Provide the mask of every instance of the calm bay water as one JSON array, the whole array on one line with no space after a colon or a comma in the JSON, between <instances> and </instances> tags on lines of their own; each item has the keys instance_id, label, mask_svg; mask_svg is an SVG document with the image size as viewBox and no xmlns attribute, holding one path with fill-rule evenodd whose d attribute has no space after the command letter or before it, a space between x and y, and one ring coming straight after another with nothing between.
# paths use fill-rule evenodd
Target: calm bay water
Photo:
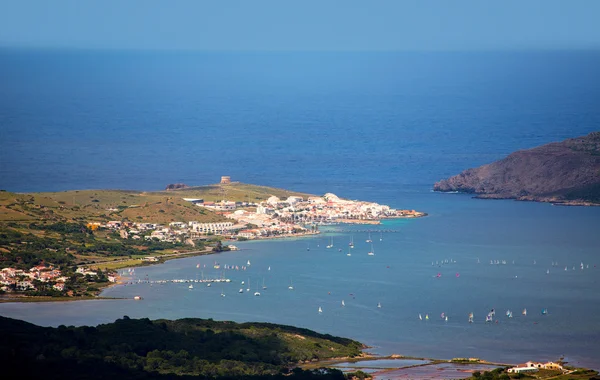
<instances>
[{"instance_id":1,"label":"calm bay water","mask_svg":"<svg viewBox=\"0 0 600 380\"><path fill-rule=\"evenodd\" d=\"M600 123L600 54L591 52L565 53L344 53L259 53L185 54L1 51L0 56L0 187L13 191L54 191L78 188L118 188L159 189L171 182L202 184L216 182L221 174L238 180L316 193L332 192L347 198L369 200L428 212L430 216L417 220L393 220L381 226L336 226L323 229L322 236L294 240L240 243L240 252L171 261L163 265L136 269L136 277L157 280L221 275L211 267L215 263L241 265L252 260L248 271L224 271L231 283L187 290L187 284L139 284L109 288L103 295L118 297L144 296L141 302L126 300L39 304L0 304L0 314L45 325L105 323L122 316L160 318L200 317L241 321L267 321L302 326L363 341L376 352L437 357L473 356L511 362L554 359L563 354L574 361L600 368L600 288L599 284L600 208L557 207L533 203L473 200L469 196L431 193L432 182L465 169L493 161L513 151L592 132ZM376 256L368 257L365 228L395 231L372 235ZM485 324L484 317L494 307L498 324ZM239 294L240 282L250 278L251 292ZM264 280L267 287L259 298L251 295ZM350 257L346 256L351 235L357 243ZM437 267L434 262L448 259L457 262ZM332 236L337 249L323 248ZM467 324L468 312L475 313L475 324ZM490 260L506 260L507 265L490 265ZM418 320L418 313L432 317L428 322ZM511 320L503 315L508 308L515 314ZM443 312L450 317L446 323L439 316Z\"/></svg>"}]
</instances>

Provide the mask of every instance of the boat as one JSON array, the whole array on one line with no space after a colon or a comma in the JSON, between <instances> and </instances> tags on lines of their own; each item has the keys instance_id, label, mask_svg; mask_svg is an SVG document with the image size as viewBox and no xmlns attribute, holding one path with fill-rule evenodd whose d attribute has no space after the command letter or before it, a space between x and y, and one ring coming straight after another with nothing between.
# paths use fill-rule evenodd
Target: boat
<instances>
[{"instance_id":1,"label":"boat","mask_svg":"<svg viewBox=\"0 0 600 380\"><path fill-rule=\"evenodd\" d=\"M375 254L374 252L373 245L371 245L371 251L369 252L368 253L369 256L374 256Z\"/></svg>"},{"instance_id":2,"label":"boat","mask_svg":"<svg viewBox=\"0 0 600 380\"><path fill-rule=\"evenodd\" d=\"M419 313L418 317L420 321L421 320L423 319L421 314Z\"/></svg>"},{"instance_id":3,"label":"boat","mask_svg":"<svg viewBox=\"0 0 600 380\"><path fill-rule=\"evenodd\" d=\"M318 313L321 314L323 312L321 307L318 308Z\"/></svg>"},{"instance_id":4,"label":"boat","mask_svg":"<svg viewBox=\"0 0 600 380\"><path fill-rule=\"evenodd\" d=\"M134 296L134 300L141 300L144 299L140 296Z\"/></svg>"},{"instance_id":5,"label":"boat","mask_svg":"<svg viewBox=\"0 0 600 380\"><path fill-rule=\"evenodd\" d=\"M223 291L222 291L220 296L223 297L225 297L225 295Z\"/></svg>"},{"instance_id":6,"label":"boat","mask_svg":"<svg viewBox=\"0 0 600 380\"><path fill-rule=\"evenodd\" d=\"M196 268L200 268L200 264L198 264L197 263Z\"/></svg>"},{"instance_id":7,"label":"boat","mask_svg":"<svg viewBox=\"0 0 600 380\"><path fill-rule=\"evenodd\" d=\"M250 278L248 278L248 280L247 285L248 283L246 290L246 292L249 292L250 290Z\"/></svg>"},{"instance_id":8,"label":"boat","mask_svg":"<svg viewBox=\"0 0 600 380\"><path fill-rule=\"evenodd\" d=\"M445 319L445 314L443 311L440 316L442 318L440 319Z\"/></svg>"},{"instance_id":9,"label":"boat","mask_svg":"<svg viewBox=\"0 0 600 380\"><path fill-rule=\"evenodd\" d=\"M543 315L547 315L548 313L548 312L547 308L543 308L545 309L542 309L541 314Z\"/></svg>"},{"instance_id":10,"label":"boat","mask_svg":"<svg viewBox=\"0 0 600 380\"><path fill-rule=\"evenodd\" d=\"M241 285L244 285L245 283L245 281L243 281L242 280Z\"/></svg>"},{"instance_id":11,"label":"boat","mask_svg":"<svg viewBox=\"0 0 600 380\"><path fill-rule=\"evenodd\" d=\"M527 315L527 310L525 307L522 312L522 315L525 316Z\"/></svg>"},{"instance_id":12,"label":"boat","mask_svg":"<svg viewBox=\"0 0 600 380\"><path fill-rule=\"evenodd\" d=\"M249 259L247 262L247 266L250 266L251 264Z\"/></svg>"},{"instance_id":13,"label":"boat","mask_svg":"<svg viewBox=\"0 0 600 380\"><path fill-rule=\"evenodd\" d=\"M486 322L492 322L492 315L488 314L486 317Z\"/></svg>"},{"instance_id":14,"label":"boat","mask_svg":"<svg viewBox=\"0 0 600 380\"><path fill-rule=\"evenodd\" d=\"M191 284L187 287L190 289L193 289L193 284Z\"/></svg>"},{"instance_id":15,"label":"boat","mask_svg":"<svg viewBox=\"0 0 600 380\"><path fill-rule=\"evenodd\" d=\"M512 311L508 310L506 311L506 315L508 318L512 318L513 314L512 315Z\"/></svg>"},{"instance_id":16,"label":"boat","mask_svg":"<svg viewBox=\"0 0 600 380\"><path fill-rule=\"evenodd\" d=\"M344 307L345 307L345 303L343 299L341 302L341 306Z\"/></svg>"},{"instance_id":17,"label":"boat","mask_svg":"<svg viewBox=\"0 0 600 380\"><path fill-rule=\"evenodd\" d=\"M254 292L254 296L259 296L262 294L257 290L255 293ZM258 282L257 284L257 289L258 289Z\"/></svg>"},{"instance_id":18,"label":"boat","mask_svg":"<svg viewBox=\"0 0 600 380\"><path fill-rule=\"evenodd\" d=\"M383 241L382 235L382 231L380 231L380 239L378 240Z\"/></svg>"},{"instance_id":19,"label":"boat","mask_svg":"<svg viewBox=\"0 0 600 380\"><path fill-rule=\"evenodd\" d=\"M426 314L425 319L425 320L429 320L429 318L428 314Z\"/></svg>"},{"instance_id":20,"label":"boat","mask_svg":"<svg viewBox=\"0 0 600 380\"><path fill-rule=\"evenodd\" d=\"M469 323L473 323L474 318L474 314L472 312L469 314L468 321Z\"/></svg>"},{"instance_id":21,"label":"boat","mask_svg":"<svg viewBox=\"0 0 600 380\"><path fill-rule=\"evenodd\" d=\"M239 291L239 293L243 293L244 292L243 288L240 288Z\"/></svg>"},{"instance_id":22,"label":"boat","mask_svg":"<svg viewBox=\"0 0 600 380\"><path fill-rule=\"evenodd\" d=\"M268 268L268 271L272 270L271 269L270 265Z\"/></svg>"},{"instance_id":23,"label":"boat","mask_svg":"<svg viewBox=\"0 0 600 380\"><path fill-rule=\"evenodd\" d=\"M308 243L307 248L307 249L305 250L310 251L310 246Z\"/></svg>"},{"instance_id":24,"label":"boat","mask_svg":"<svg viewBox=\"0 0 600 380\"><path fill-rule=\"evenodd\" d=\"M353 237L352 235L350 242L349 241L349 246L350 248L354 248Z\"/></svg>"},{"instance_id":25,"label":"boat","mask_svg":"<svg viewBox=\"0 0 600 380\"><path fill-rule=\"evenodd\" d=\"M365 241L368 243L372 243L371 235L369 231L368 239Z\"/></svg>"},{"instance_id":26,"label":"boat","mask_svg":"<svg viewBox=\"0 0 600 380\"><path fill-rule=\"evenodd\" d=\"M381 308L382 307L380 301L377 305L377 308Z\"/></svg>"},{"instance_id":27,"label":"boat","mask_svg":"<svg viewBox=\"0 0 600 380\"><path fill-rule=\"evenodd\" d=\"M330 241L330 244L325 247L328 248L328 249L333 247L334 246L333 243L333 236Z\"/></svg>"},{"instance_id":28,"label":"boat","mask_svg":"<svg viewBox=\"0 0 600 380\"><path fill-rule=\"evenodd\" d=\"M211 283L209 283L211 282L207 283L207 287L211 287Z\"/></svg>"},{"instance_id":29,"label":"boat","mask_svg":"<svg viewBox=\"0 0 600 380\"><path fill-rule=\"evenodd\" d=\"M263 290L266 290L267 288L264 281L264 276L263 278L263 285L262 286Z\"/></svg>"},{"instance_id":30,"label":"boat","mask_svg":"<svg viewBox=\"0 0 600 380\"><path fill-rule=\"evenodd\" d=\"M290 279L290 285L288 287L289 290L294 290L293 284L292 283L292 279Z\"/></svg>"},{"instance_id":31,"label":"boat","mask_svg":"<svg viewBox=\"0 0 600 380\"><path fill-rule=\"evenodd\" d=\"M547 274L549 274L550 273L549 268L546 273Z\"/></svg>"},{"instance_id":32,"label":"boat","mask_svg":"<svg viewBox=\"0 0 600 380\"><path fill-rule=\"evenodd\" d=\"M447 323L448 319L448 316L445 316L445 319L444 319Z\"/></svg>"}]
</instances>

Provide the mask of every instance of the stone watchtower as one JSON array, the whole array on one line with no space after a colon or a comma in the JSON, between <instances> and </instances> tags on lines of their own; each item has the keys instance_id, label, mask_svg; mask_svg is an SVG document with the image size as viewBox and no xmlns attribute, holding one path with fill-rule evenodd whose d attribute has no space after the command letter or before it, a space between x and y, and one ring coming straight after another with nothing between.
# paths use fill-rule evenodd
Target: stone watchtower
<instances>
[{"instance_id":1,"label":"stone watchtower","mask_svg":"<svg viewBox=\"0 0 600 380\"><path fill-rule=\"evenodd\" d=\"M222 176L221 179L220 183L223 184L230 184L231 182L230 176Z\"/></svg>"}]
</instances>

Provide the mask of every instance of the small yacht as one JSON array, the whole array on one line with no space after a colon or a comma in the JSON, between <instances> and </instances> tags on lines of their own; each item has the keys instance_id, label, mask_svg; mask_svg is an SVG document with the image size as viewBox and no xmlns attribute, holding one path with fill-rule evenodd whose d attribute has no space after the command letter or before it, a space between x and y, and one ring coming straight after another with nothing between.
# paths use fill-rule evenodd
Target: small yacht
<instances>
[{"instance_id":1,"label":"small yacht","mask_svg":"<svg viewBox=\"0 0 600 380\"><path fill-rule=\"evenodd\" d=\"M323 312L321 307L318 308L318 313L321 314Z\"/></svg>"},{"instance_id":2,"label":"small yacht","mask_svg":"<svg viewBox=\"0 0 600 380\"><path fill-rule=\"evenodd\" d=\"M345 303L343 299L341 302L341 306L344 307L345 307Z\"/></svg>"},{"instance_id":3,"label":"small yacht","mask_svg":"<svg viewBox=\"0 0 600 380\"><path fill-rule=\"evenodd\" d=\"M193 284L191 284L187 287L190 289L193 289Z\"/></svg>"},{"instance_id":4,"label":"small yacht","mask_svg":"<svg viewBox=\"0 0 600 380\"><path fill-rule=\"evenodd\" d=\"M241 287L239 290L239 293L243 293L244 291Z\"/></svg>"},{"instance_id":5,"label":"small yacht","mask_svg":"<svg viewBox=\"0 0 600 380\"><path fill-rule=\"evenodd\" d=\"M368 239L365 241L368 243L372 243L371 235L369 231Z\"/></svg>"},{"instance_id":6,"label":"small yacht","mask_svg":"<svg viewBox=\"0 0 600 380\"><path fill-rule=\"evenodd\" d=\"M211 287L211 283L209 283L211 282L207 283L207 287Z\"/></svg>"},{"instance_id":7,"label":"small yacht","mask_svg":"<svg viewBox=\"0 0 600 380\"><path fill-rule=\"evenodd\" d=\"M254 296L259 296L262 294L260 292L256 291L254 294Z\"/></svg>"},{"instance_id":8,"label":"small yacht","mask_svg":"<svg viewBox=\"0 0 600 380\"><path fill-rule=\"evenodd\" d=\"M377 308L381 308L382 307L380 302L379 304L378 302L377 307Z\"/></svg>"},{"instance_id":9,"label":"small yacht","mask_svg":"<svg viewBox=\"0 0 600 380\"><path fill-rule=\"evenodd\" d=\"M371 245L371 251L369 252L368 253L369 256L374 256L375 254L374 252L373 245Z\"/></svg>"}]
</instances>

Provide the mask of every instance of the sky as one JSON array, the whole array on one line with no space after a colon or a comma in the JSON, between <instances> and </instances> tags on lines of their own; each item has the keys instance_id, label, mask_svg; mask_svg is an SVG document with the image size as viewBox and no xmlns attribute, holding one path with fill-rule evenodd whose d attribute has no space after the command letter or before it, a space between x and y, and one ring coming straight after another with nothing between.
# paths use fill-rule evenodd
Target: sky
<instances>
[{"instance_id":1,"label":"sky","mask_svg":"<svg viewBox=\"0 0 600 380\"><path fill-rule=\"evenodd\" d=\"M145 0L0 0L0 47L172 50L380 50L404 51L421 50L586 49L600 49L600 0L510 0L494 1L472 0L345 0L341 1L313 0L290 1L278 0L179 0L167 1Z\"/></svg>"}]
</instances>

